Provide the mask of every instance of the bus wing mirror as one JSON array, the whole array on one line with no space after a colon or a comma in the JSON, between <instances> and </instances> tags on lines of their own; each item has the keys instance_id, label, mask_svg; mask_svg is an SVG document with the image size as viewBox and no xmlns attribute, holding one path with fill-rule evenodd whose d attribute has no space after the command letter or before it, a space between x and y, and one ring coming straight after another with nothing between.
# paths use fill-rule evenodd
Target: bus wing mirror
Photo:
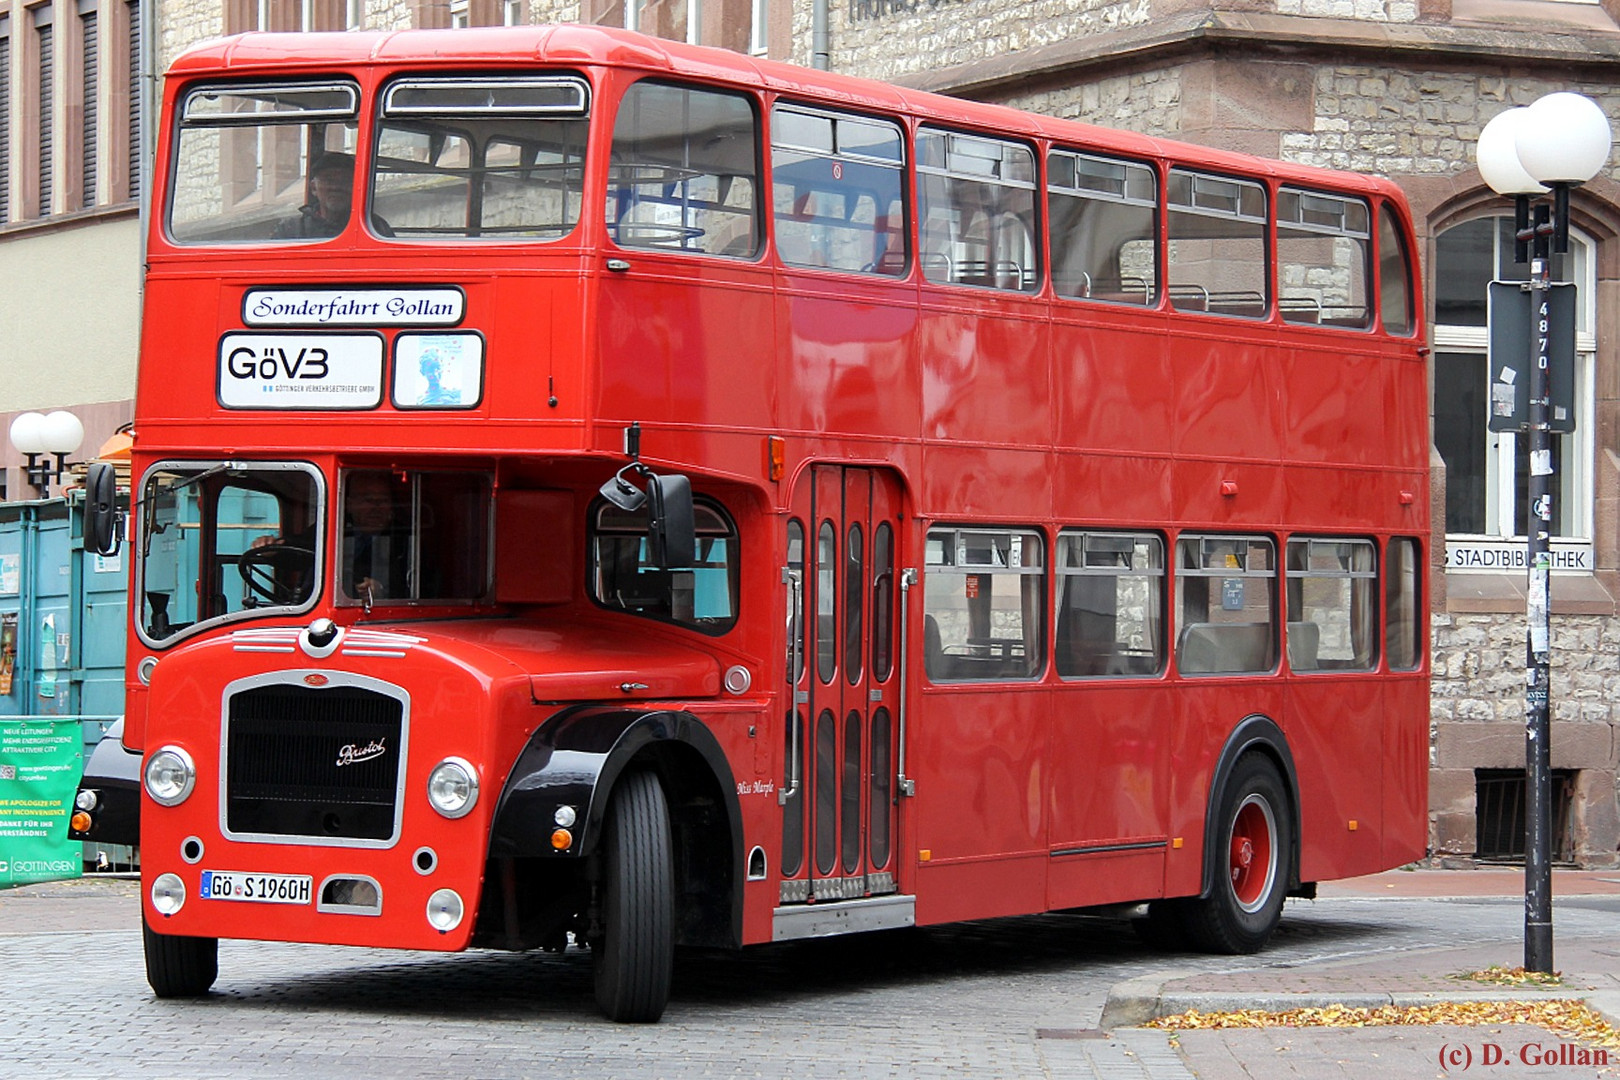
<instances>
[{"instance_id":1,"label":"bus wing mirror","mask_svg":"<svg viewBox=\"0 0 1620 1080\"><path fill-rule=\"evenodd\" d=\"M696 548L694 509L690 480L684 474L654 475L648 478L647 495L649 506L649 540L654 563L661 568L686 567L695 562Z\"/></svg>"},{"instance_id":2,"label":"bus wing mirror","mask_svg":"<svg viewBox=\"0 0 1620 1080\"><path fill-rule=\"evenodd\" d=\"M638 511L645 505L646 495L629 478L626 474L636 470L636 465L631 465L621 470L600 487L599 492L602 496L619 509L628 512Z\"/></svg>"},{"instance_id":3,"label":"bus wing mirror","mask_svg":"<svg viewBox=\"0 0 1620 1080\"><path fill-rule=\"evenodd\" d=\"M89 465L85 484L84 525L85 546L97 554L110 555L117 553L120 546L120 528L122 516L117 507L115 469L110 463L97 461Z\"/></svg>"}]
</instances>

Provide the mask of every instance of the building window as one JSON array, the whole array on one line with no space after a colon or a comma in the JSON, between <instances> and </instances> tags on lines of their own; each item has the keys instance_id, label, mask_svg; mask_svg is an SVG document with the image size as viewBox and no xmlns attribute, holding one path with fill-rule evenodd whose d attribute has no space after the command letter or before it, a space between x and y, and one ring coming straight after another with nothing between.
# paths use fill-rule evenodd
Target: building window
<instances>
[{"instance_id":1,"label":"building window","mask_svg":"<svg viewBox=\"0 0 1620 1080\"><path fill-rule=\"evenodd\" d=\"M1434 409L1435 443L1446 464L1446 525L1449 568L1521 569L1515 566L1495 566L1488 543L1525 537L1528 486L1527 437L1488 429L1492 375L1486 357L1488 284L1491 280L1526 281L1529 267L1514 263L1513 223L1510 217L1487 217L1464 222L1438 235L1436 248ZM1561 562L1556 552L1590 552L1593 506L1593 455L1594 251L1588 238L1572 234L1570 251L1557 278L1577 285L1577 327L1573 433L1552 435L1553 463L1557 473L1553 527L1555 567Z\"/></svg>"},{"instance_id":2,"label":"building window","mask_svg":"<svg viewBox=\"0 0 1620 1080\"><path fill-rule=\"evenodd\" d=\"M34 33L34 75L36 135L37 139L35 147L36 213L40 218L51 215L54 195L55 147L54 133L55 43L52 7L47 4L31 9Z\"/></svg>"},{"instance_id":3,"label":"building window","mask_svg":"<svg viewBox=\"0 0 1620 1080\"><path fill-rule=\"evenodd\" d=\"M124 38L127 44L124 54L126 65L124 87L126 95L124 111L128 119L123 162L127 177L127 197L131 200L139 199L142 188L142 173L144 166L141 143L141 117L143 97L140 65L141 49L141 11L140 0L130 0L124 6Z\"/></svg>"},{"instance_id":4,"label":"building window","mask_svg":"<svg viewBox=\"0 0 1620 1080\"><path fill-rule=\"evenodd\" d=\"M231 34L255 30L278 32L321 31L360 28L364 18L364 0L231 0L225 6L225 32Z\"/></svg>"},{"instance_id":5,"label":"building window","mask_svg":"<svg viewBox=\"0 0 1620 1080\"><path fill-rule=\"evenodd\" d=\"M88 208L97 204L98 166L100 62L97 0L78 0L80 62L79 83L81 118L79 129L80 182L79 207Z\"/></svg>"},{"instance_id":6,"label":"building window","mask_svg":"<svg viewBox=\"0 0 1620 1080\"><path fill-rule=\"evenodd\" d=\"M502 6L503 18L503 24L508 26L525 25L530 21L526 0L505 0Z\"/></svg>"},{"instance_id":7,"label":"building window","mask_svg":"<svg viewBox=\"0 0 1620 1080\"><path fill-rule=\"evenodd\" d=\"M470 9L470 0L450 0L450 28L467 28L471 26Z\"/></svg>"},{"instance_id":8,"label":"building window","mask_svg":"<svg viewBox=\"0 0 1620 1080\"><path fill-rule=\"evenodd\" d=\"M626 0L624 11L626 28L668 39L696 44L700 42L700 9L698 0Z\"/></svg>"},{"instance_id":9,"label":"building window","mask_svg":"<svg viewBox=\"0 0 1620 1080\"><path fill-rule=\"evenodd\" d=\"M770 0L751 0L749 48L749 54L757 56L764 56L768 54L769 39L768 30L769 26L768 15Z\"/></svg>"},{"instance_id":10,"label":"building window","mask_svg":"<svg viewBox=\"0 0 1620 1080\"><path fill-rule=\"evenodd\" d=\"M10 19L9 14L0 14L0 227L10 222L11 113L12 99L12 81Z\"/></svg>"},{"instance_id":11,"label":"building window","mask_svg":"<svg viewBox=\"0 0 1620 1080\"><path fill-rule=\"evenodd\" d=\"M0 224L23 222L139 197L139 0L77 0L69 6L46 3L0 11Z\"/></svg>"}]
</instances>

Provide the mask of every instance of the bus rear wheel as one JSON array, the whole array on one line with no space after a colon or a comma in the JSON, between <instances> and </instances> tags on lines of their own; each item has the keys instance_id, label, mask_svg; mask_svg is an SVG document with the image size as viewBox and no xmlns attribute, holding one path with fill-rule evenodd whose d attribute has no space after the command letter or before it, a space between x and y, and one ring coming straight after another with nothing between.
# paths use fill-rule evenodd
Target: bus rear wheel
<instances>
[{"instance_id":1,"label":"bus rear wheel","mask_svg":"<svg viewBox=\"0 0 1620 1080\"><path fill-rule=\"evenodd\" d=\"M218 971L218 939L162 934L151 929L143 919L143 951L148 982L158 998L198 997L206 994L216 980Z\"/></svg>"},{"instance_id":2,"label":"bus rear wheel","mask_svg":"<svg viewBox=\"0 0 1620 1080\"><path fill-rule=\"evenodd\" d=\"M1288 885L1291 838L1291 819L1283 782L1274 765L1263 755L1250 753L1239 759L1227 782L1219 804L1217 842L1209 857L1217 860L1214 888L1208 897L1189 902L1182 910L1188 939L1206 951L1229 954L1254 953L1264 946L1278 925Z\"/></svg>"},{"instance_id":3,"label":"bus rear wheel","mask_svg":"<svg viewBox=\"0 0 1620 1080\"><path fill-rule=\"evenodd\" d=\"M619 1023L650 1023L659 1020L668 1002L672 977L674 945L674 888L669 811L663 790L653 772L636 772L623 778L612 795L603 840L599 920L600 938L591 942L595 993L597 1004L606 1017Z\"/></svg>"}]
</instances>

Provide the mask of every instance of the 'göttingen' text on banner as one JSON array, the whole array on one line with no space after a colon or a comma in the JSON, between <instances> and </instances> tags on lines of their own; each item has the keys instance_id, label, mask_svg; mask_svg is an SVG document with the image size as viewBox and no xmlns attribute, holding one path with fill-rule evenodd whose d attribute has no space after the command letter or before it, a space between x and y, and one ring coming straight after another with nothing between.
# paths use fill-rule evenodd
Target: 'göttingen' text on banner
<instances>
[{"instance_id":1,"label":"'g\u00f6ttingen' text on banner","mask_svg":"<svg viewBox=\"0 0 1620 1080\"><path fill-rule=\"evenodd\" d=\"M79 720L29 720L0 718L0 889L56 879L79 877L82 872L82 845L67 838L68 822L82 768L82 734Z\"/></svg>"}]
</instances>

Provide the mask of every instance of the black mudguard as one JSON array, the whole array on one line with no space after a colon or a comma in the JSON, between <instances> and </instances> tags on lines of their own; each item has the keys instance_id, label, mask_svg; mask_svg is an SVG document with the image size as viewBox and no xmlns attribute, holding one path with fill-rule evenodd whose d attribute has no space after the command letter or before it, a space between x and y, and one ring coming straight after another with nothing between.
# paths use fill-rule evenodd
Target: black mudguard
<instances>
[{"instance_id":1,"label":"black mudguard","mask_svg":"<svg viewBox=\"0 0 1620 1080\"><path fill-rule=\"evenodd\" d=\"M591 854L598 845L608 797L620 773L644 749L657 743L678 743L693 748L713 773L723 799L734 851L741 852L742 833L733 775L723 751L708 727L687 712L586 707L560 714L537 729L511 771L496 810L489 851L491 857L575 857ZM578 814L573 845L563 853L551 846L555 810L561 805L573 806Z\"/></svg>"},{"instance_id":2,"label":"black mudguard","mask_svg":"<svg viewBox=\"0 0 1620 1080\"><path fill-rule=\"evenodd\" d=\"M1295 765L1286 738L1278 725L1266 716L1255 714L1245 718L1232 732L1218 757L1207 796L1203 877L1201 899L1213 894L1221 859L1214 857L1220 846L1218 810L1222 793L1237 760L1248 750L1257 749L1270 754L1277 762L1291 802L1289 809L1293 817L1291 850L1288 854L1288 889L1293 890L1299 887L1298 873L1300 844L1300 802Z\"/></svg>"},{"instance_id":3,"label":"black mudguard","mask_svg":"<svg viewBox=\"0 0 1620 1080\"><path fill-rule=\"evenodd\" d=\"M528 859L560 869L566 864L583 869L583 858L594 854L601 842L609 799L621 774L629 767L650 767L658 774L670 799L675 855L685 897L681 906L679 940L683 944L736 948L741 946L743 887L743 834L734 778L728 760L710 729L691 714L675 710L641 711L609 707L583 707L554 716L534 734L509 775L495 813L489 851L492 859ZM551 843L558 806L574 807L573 843L560 852Z\"/></svg>"}]
</instances>

